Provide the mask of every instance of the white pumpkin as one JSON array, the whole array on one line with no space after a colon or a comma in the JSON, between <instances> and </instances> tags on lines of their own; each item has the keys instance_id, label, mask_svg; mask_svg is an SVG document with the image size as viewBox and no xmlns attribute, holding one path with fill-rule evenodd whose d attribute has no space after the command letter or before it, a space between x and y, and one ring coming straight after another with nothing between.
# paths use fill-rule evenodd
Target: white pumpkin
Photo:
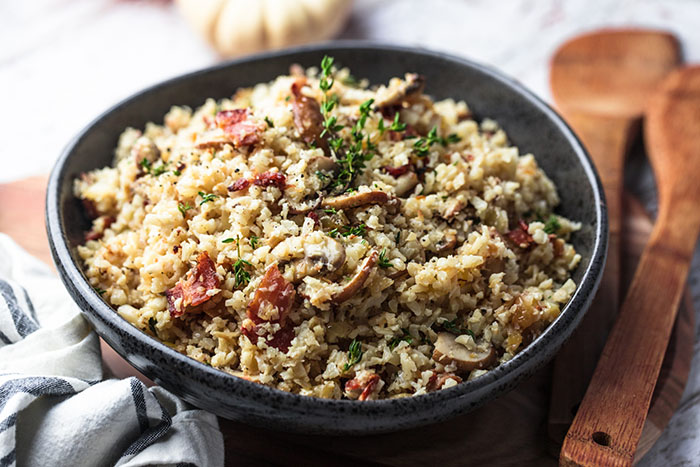
<instances>
[{"instance_id":1,"label":"white pumpkin","mask_svg":"<svg viewBox=\"0 0 700 467\"><path fill-rule=\"evenodd\" d=\"M343 25L351 9L352 0L176 0L186 19L222 54L228 56L242 55L259 51L297 45L330 38L337 33Z\"/></svg>"}]
</instances>

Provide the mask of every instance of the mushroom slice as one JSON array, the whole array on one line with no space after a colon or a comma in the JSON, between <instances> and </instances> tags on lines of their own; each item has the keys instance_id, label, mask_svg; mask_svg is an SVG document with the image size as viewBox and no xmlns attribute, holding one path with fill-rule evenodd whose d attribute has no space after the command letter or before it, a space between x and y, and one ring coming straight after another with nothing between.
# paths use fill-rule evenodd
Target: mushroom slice
<instances>
[{"instance_id":1,"label":"mushroom slice","mask_svg":"<svg viewBox=\"0 0 700 467\"><path fill-rule=\"evenodd\" d=\"M396 196L403 197L416 187L419 181L417 176L415 172L407 172L406 174L402 175L397 178L395 187L394 187Z\"/></svg>"},{"instance_id":2,"label":"mushroom slice","mask_svg":"<svg viewBox=\"0 0 700 467\"><path fill-rule=\"evenodd\" d=\"M293 264L296 279L311 275L317 274L324 270L329 272L333 272L341 268L345 262L346 258L346 254L345 249L341 243L334 239L324 234L321 238L321 242L312 242L307 240L304 245L304 258L297 260Z\"/></svg>"},{"instance_id":3,"label":"mushroom slice","mask_svg":"<svg viewBox=\"0 0 700 467\"><path fill-rule=\"evenodd\" d=\"M456 337L450 333L442 332L438 334L433 355L434 360L444 365L454 364L458 370L466 373L476 369L485 369L495 362L497 355L495 350L492 346L488 350L475 352L468 349L455 341Z\"/></svg>"},{"instance_id":4,"label":"mushroom slice","mask_svg":"<svg viewBox=\"0 0 700 467\"><path fill-rule=\"evenodd\" d=\"M368 191L370 192L354 193L324 199L322 206L326 208L343 209L355 208L366 205L377 204L386 204L389 200L389 195L381 191Z\"/></svg>"},{"instance_id":5,"label":"mushroom slice","mask_svg":"<svg viewBox=\"0 0 700 467\"><path fill-rule=\"evenodd\" d=\"M449 204L447 208L442 215L442 219L449 220L456 216L465 206L465 203L464 203L458 199L453 199Z\"/></svg>"},{"instance_id":6,"label":"mushroom slice","mask_svg":"<svg viewBox=\"0 0 700 467\"><path fill-rule=\"evenodd\" d=\"M333 303L338 304L347 300L360 290L368 278L377 261L379 255L376 250L372 250L369 256L364 260L355 276L347 283L343 289L332 298Z\"/></svg>"},{"instance_id":7,"label":"mushroom slice","mask_svg":"<svg viewBox=\"0 0 700 467\"><path fill-rule=\"evenodd\" d=\"M339 167L338 163L331 158L326 156L317 156L311 158L306 166L309 168L310 173L315 173L318 171L322 171L331 172L336 171Z\"/></svg>"},{"instance_id":8,"label":"mushroom slice","mask_svg":"<svg viewBox=\"0 0 700 467\"><path fill-rule=\"evenodd\" d=\"M142 164L144 160L149 164L154 163L161 155L160 151L154 142L149 138L145 136L140 136L134 143L131 149L131 154L134 158L136 164Z\"/></svg>"},{"instance_id":9,"label":"mushroom slice","mask_svg":"<svg viewBox=\"0 0 700 467\"><path fill-rule=\"evenodd\" d=\"M397 84L392 83L386 88L380 89L377 93L376 105L379 109L396 106L400 104L407 99L413 96L418 95L422 92L425 85L425 77L414 73L407 73L404 80L396 80Z\"/></svg>"},{"instance_id":10,"label":"mushroom slice","mask_svg":"<svg viewBox=\"0 0 700 467\"><path fill-rule=\"evenodd\" d=\"M447 231L446 232L444 238L436 249L436 252L441 254L452 250L456 247L457 241L456 231L452 229Z\"/></svg>"}]
</instances>

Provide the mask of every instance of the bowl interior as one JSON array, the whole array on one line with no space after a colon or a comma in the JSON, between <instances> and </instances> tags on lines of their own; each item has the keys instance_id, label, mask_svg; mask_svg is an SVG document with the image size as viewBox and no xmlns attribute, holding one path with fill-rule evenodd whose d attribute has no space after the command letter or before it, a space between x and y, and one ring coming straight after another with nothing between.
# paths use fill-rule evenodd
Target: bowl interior
<instances>
[{"instance_id":1,"label":"bowl interior","mask_svg":"<svg viewBox=\"0 0 700 467\"><path fill-rule=\"evenodd\" d=\"M573 276L579 288L556 322L514 359L481 378L444 391L411 399L452 399L462 401L451 408L434 411L432 417L423 413L421 421L407 416L405 423L390 423L391 429L441 418L487 399L515 384L517 380L548 360L573 330L586 308L599 278L604 256L607 231L604 205L598 180L585 152L571 132L552 110L514 82L485 67L436 53L391 47L340 43L269 54L226 64L171 80L148 89L122 102L98 118L71 143L57 163L51 178L47 197L47 224L55 259L66 284L98 330L120 352L124 345L95 321L109 322L111 328L148 342L147 347L156 343L133 328L109 309L89 287L83 275L75 247L82 242L89 225L80 203L72 196L72 180L83 172L110 165L119 135L128 126L140 128L150 121L160 122L172 105L186 105L196 109L208 97L218 98L229 97L240 87L268 81L288 71L290 63L298 63L305 67L318 65L325 54L334 56L337 64L349 67L355 77L368 79L373 84L385 83L391 78L409 72L418 72L426 77L426 93L437 99L450 97L456 100L465 100L478 120L487 117L497 120L522 154L533 153L538 163L557 186L561 201L557 212L582 224L582 228L571 240L583 259ZM140 369L168 387L173 385L158 369L150 369L132 353L126 357ZM185 397L201 406L214 407L193 390L185 390ZM365 407L381 407L382 400L353 410L359 419L372 411ZM226 375L212 376L216 372L201 365L192 365L209 378L233 378ZM161 358L178 359L162 345L155 347ZM314 407L333 406L333 402L313 400ZM284 393L279 400L297 400L301 398ZM259 392L269 394L282 392L259 387ZM302 426L304 422L297 422L288 426ZM382 431L380 422L372 427ZM251 383L236 381L232 384Z\"/></svg>"}]
</instances>

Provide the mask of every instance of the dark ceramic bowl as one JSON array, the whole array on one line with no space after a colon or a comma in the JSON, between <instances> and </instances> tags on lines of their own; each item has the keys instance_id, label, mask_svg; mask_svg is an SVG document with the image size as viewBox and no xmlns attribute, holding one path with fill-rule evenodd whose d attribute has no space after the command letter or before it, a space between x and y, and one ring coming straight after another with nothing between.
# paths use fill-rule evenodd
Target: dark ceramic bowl
<instances>
[{"instance_id":1,"label":"dark ceramic bowl","mask_svg":"<svg viewBox=\"0 0 700 467\"><path fill-rule=\"evenodd\" d=\"M343 42L258 55L182 76L149 88L117 104L96 119L69 144L55 166L48 185L46 222L53 257L62 280L90 323L104 340L141 372L189 402L221 416L280 430L343 434L392 431L435 422L471 410L510 389L550 360L581 320L597 288L605 258L607 238L606 210L600 183L591 162L577 138L555 112L521 85L492 69L458 58L424 50ZM582 223L582 229L573 236L573 243L583 259L574 274L578 289L552 325L510 361L480 377L448 389L416 397L375 401L326 400L296 395L237 378L181 355L135 328L113 311L87 282L76 249L90 226L72 192L72 182L80 173L110 165L118 136L126 126L143 127L147 121L160 121L173 104L197 107L208 97L222 98L232 95L237 88L267 81L287 72L291 63L316 67L326 53L344 66L349 66L355 76L368 78L371 83L384 83L411 70L427 77L426 93L437 98L465 99L477 118L490 117L498 121L523 154L531 151L544 171L555 181L561 197L560 214Z\"/></svg>"}]
</instances>

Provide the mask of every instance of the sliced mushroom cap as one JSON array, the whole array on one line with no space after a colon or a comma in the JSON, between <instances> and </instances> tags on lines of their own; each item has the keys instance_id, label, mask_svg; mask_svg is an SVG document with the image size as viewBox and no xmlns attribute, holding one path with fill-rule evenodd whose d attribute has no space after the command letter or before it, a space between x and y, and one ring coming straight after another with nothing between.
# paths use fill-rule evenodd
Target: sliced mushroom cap
<instances>
[{"instance_id":1,"label":"sliced mushroom cap","mask_svg":"<svg viewBox=\"0 0 700 467\"><path fill-rule=\"evenodd\" d=\"M309 260L318 265L323 269L330 271L334 271L340 269L345 262L346 254L344 246L338 241L328 236L324 235L320 243L305 242L304 249L305 259Z\"/></svg>"},{"instance_id":2,"label":"sliced mushroom cap","mask_svg":"<svg viewBox=\"0 0 700 467\"><path fill-rule=\"evenodd\" d=\"M497 356L495 349L492 347L485 351L471 351L465 346L455 342L456 336L450 333L442 332L438 334L433 355L434 360L444 365L454 364L458 370L466 373L476 369L485 369L492 365L496 360Z\"/></svg>"},{"instance_id":3,"label":"sliced mushroom cap","mask_svg":"<svg viewBox=\"0 0 700 467\"><path fill-rule=\"evenodd\" d=\"M140 136L134 143L131 149L131 153L138 165L145 159L150 163L156 162L155 161L160 158L160 151L154 142L149 138L145 136Z\"/></svg>"},{"instance_id":4,"label":"sliced mushroom cap","mask_svg":"<svg viewBox=\"0 0 700 467\"><path fill-rule=\"evenodd\" d=\"M339 167L338 163L331 158L326 156L317 156L311 158L307 165L311 174L321 171L332 172L338 169Z\"/></svg>"},{"instance_id":5,"label":"sliced mushroom cap","mask_svg":"<svg viewBox=\"0 0 700 467\"><path fill-rule=\"evenodd\" d=\"M374 204L384 204L389 201L389 197L385 192L379 191L370 191L368 192L354 193L323 199L322 206L326 208L343 209L347 209Z\"/></svg>"},{"instance_id":6,"label":"sliced mushroom cap","mask_svg":"<svg viewBox=\"0 0 700 467\"><path fill-rule=\"evenodd\" d=\"M343 289L332 298L333 303L338 304L344 302L350 298L361 289L369 276L373 267L375 266L379 255L376 250L372 250L369 256L364 260L355 276L347 283Z\"/></svg>"},{"instance_id":7,"label":"sliced mushroom cap","mask_svg":"<svg viewBox=\"0 0 700 467\"><path fill-rule=\"evenodd\" d=\"M417 176L415 172L407 172L407 173L398 177L396 181L395 190L396 196L403 197L416 187L419 181Z\"/></svg>"},{"instance_id":8,"label":"sliced mushroom cap","mask_svg":"<svg viewBox=\"0 0 700 467\"><path fill-rule=\"evenodd\" d=\"M383 108L395 106L400 104L405 100L413 96L418 95L422 92L425 85L425 77L414 73L407 73L404 80L392 82L388 87L381 89L377 92L377 97L375 103L378 108Z\"/></svg>"},{"instance_id":9,"label":"sliced mushroom cap","mask_svg":"<svg viewBox=\"0 0 700 467\"><path fill-rule=\"evenodd\" d=\"M437 247L436 250L437 253L445 253L452 250L456 247L457 241L456 231L452 230L447 230L441 242Z\"/></svg>"}]
</instances>

